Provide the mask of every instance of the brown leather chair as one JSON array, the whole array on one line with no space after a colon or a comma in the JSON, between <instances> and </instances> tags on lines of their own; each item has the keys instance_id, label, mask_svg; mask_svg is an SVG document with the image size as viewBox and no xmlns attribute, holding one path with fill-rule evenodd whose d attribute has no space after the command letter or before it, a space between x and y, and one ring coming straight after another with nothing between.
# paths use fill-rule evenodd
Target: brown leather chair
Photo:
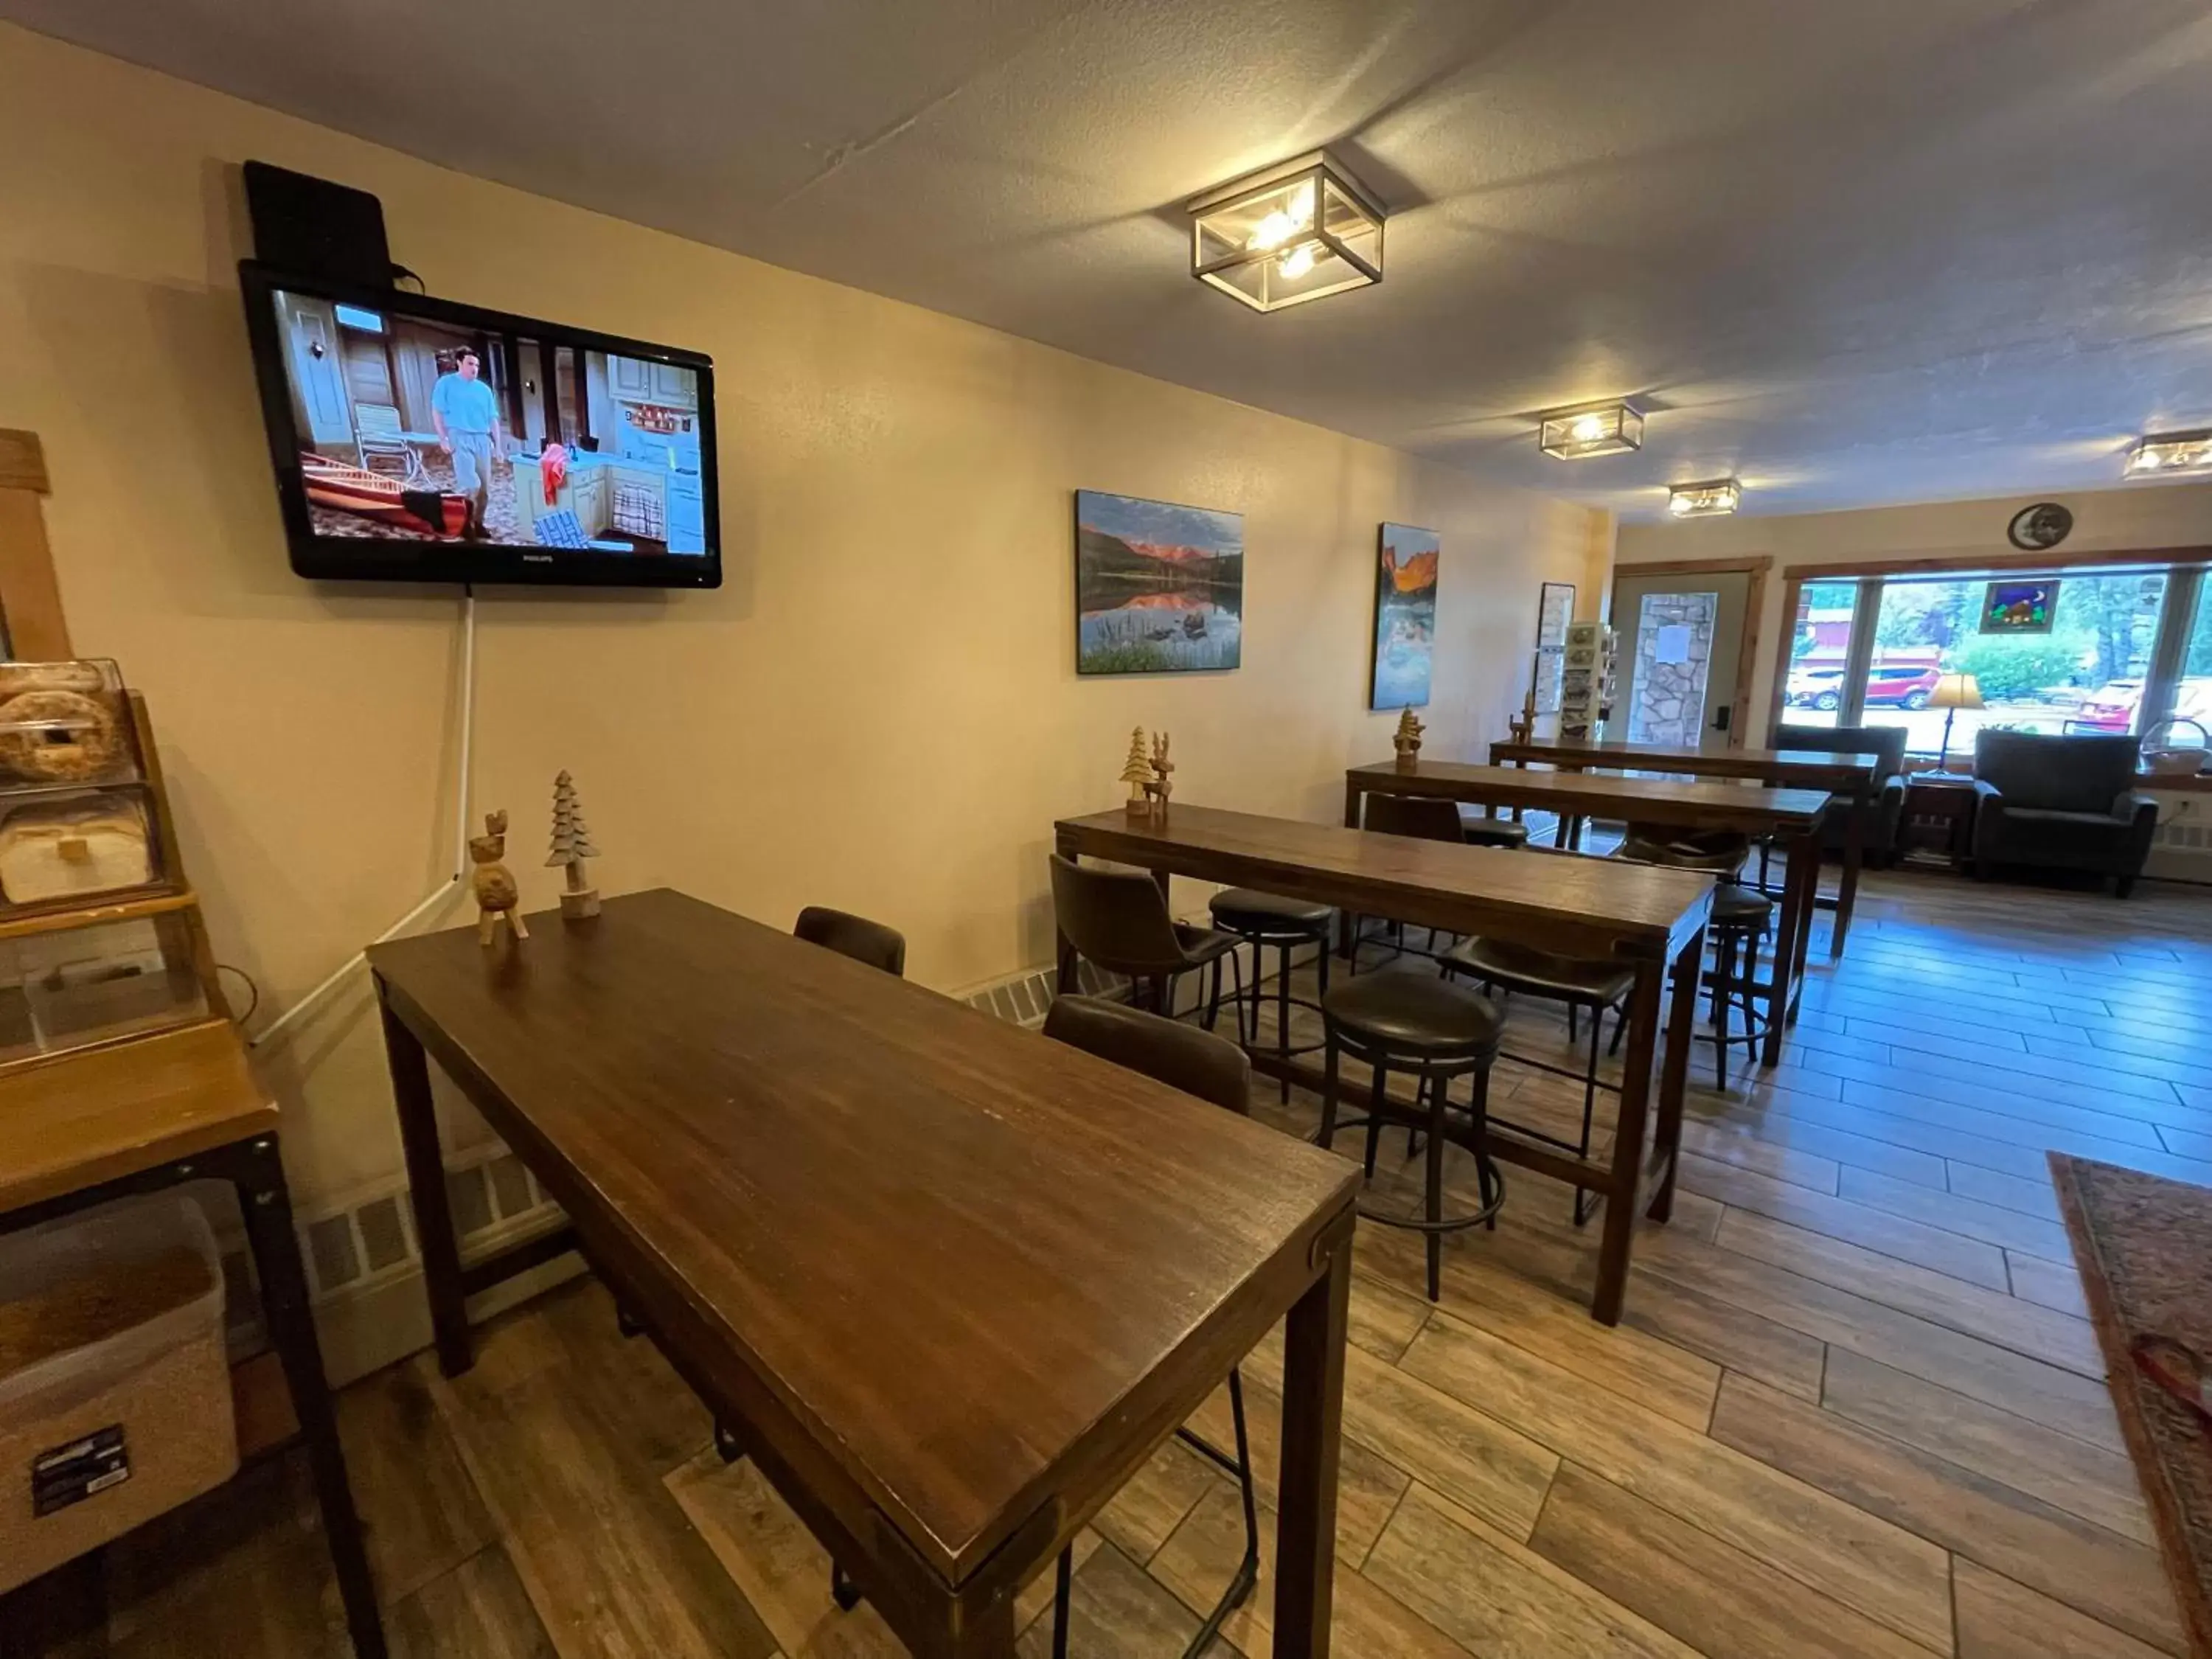
<instances>
[{"instance_id":1,"label":"brown leather chair","mask_svg":"<svg viewBox=\"0 0 2212 1659\"><path fill-rule=\"evenodd\" d=\"M2141 739L2114 734L2051 735L1985 730L1977 734L1974 787L1978 796L1972 842L1974 874L1987 880L1996 866L2011 864L2084 871L2113 878L2116 896L2127 897L2148 857L2157 822L2157 800L2136 788Z\"/></svg>"},{"instance_id":2,"label":"brown leather chair","mask_svg":"<svg viewBox=\"0 0 2212 1659\"><path fill-rule=\"evenodd\" d=\"M1363 828L1370 832L1465 845L1466 838L1458 803L1438 798L1367 793L1364 797ZM1427 930L1428 950L1413 950L1405 944L1403 922L1389 921L1389 945L1399 957L1407 953L1434 957L1437 941L1436 930ZM1358 972L1358 953L1364 918L1352 914L1346 921L1353 945L1352 971Z\"/></svg>"},{"instance_id":3,"label":"brown leather chair","mask_svg":"<svg viewBox=\"0 0 2212 1659\"><path fill-rule=\"evenodd\" d=\"M1212 981L1204 1022L1210 1030L1217 1019L1224 989L1222 964L1225 958L1235 970L1241 1007L1241 967L1234 953L1239 941L1235 934L1174 921L1164 897L1152 877L1143 872L1083 866L1055 853L1049 856L1057 927L1078 953L1107 972L1123 975L1131 980L1133 1000L1143 994L1155 1012L1172 1012L1174 981L1182 974L1211 967Z\"/></svg>"},{"instance_id":4,"label":"brown leather chair","mask_svg":"<svg viewBox=\"0 0 2212 1659\"><path fill-rule=\"evenodd\" d=\"M1463 842L1465 837L1458 804L1438 798L1370 793L1365 794L1363 827L1369 831L1450 842Z\"/></svg>"},{"instance_id":5,"label":"brown leather chair","mask_svg":"<svg viewBox=\"0 0 2212 1659\"><path fill-rule=\"evenodd\" d=\"M1066 994L1054 1000L1042 1024L1043 1035L1231 1111L1247 1115L1251 1078L1249 1060L1240 1048L1215 1035L1117 1003ZM1178 1439L1237 1479L1243 1499L1246 1542L1243 1559L1230 1585L1185 1650L1186 1659L1194 1659L1213 1643L1224 1620L1248 1598L1257 1580L1259 1553L1255 1488L1250 1457L1240 1371L1232 1367L1227 1380L1237 1449L1233 1458L1184 1426L1175 1431ZM1065 1659L1073 1562L1071 1547L1063 1552L1056 1566L1054 1653Z\"/></svg>"},{"instance_id":6,"label":"brown leather chair","mask_svg":"<svg viewBox=\"0 0 2212 1659\"><path fill-rule=\"evenodd\" d=\"M903 935L889 927L854 915L823 907L809 906L800 911L793 930L794 937L835 951L895 976L902 977L906 945Z\"/></svg>"}]
</instances>

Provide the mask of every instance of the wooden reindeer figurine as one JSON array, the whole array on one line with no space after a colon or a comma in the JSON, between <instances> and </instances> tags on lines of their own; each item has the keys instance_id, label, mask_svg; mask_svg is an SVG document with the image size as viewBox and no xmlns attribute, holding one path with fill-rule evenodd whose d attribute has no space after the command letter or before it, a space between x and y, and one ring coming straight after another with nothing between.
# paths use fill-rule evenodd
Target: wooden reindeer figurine
<instances>
[{"instance_id":1,"label":"wooden reindeer figurine","mask_svg":"<svg viewBox=\"0 0 2212 1659\"><path fill-rule=\"evenodd\" d=\"M1425 726L1413 714L1412 707L1408 705L1403 710L1393 739L1399 769L1411 770L1416 768Z\"/></svg>"},{"instance_id":2,"label":"wooden reindeer figurine","mask_svg":"<svg viewBox=\"0 0 2212 1659\"><path fill-rule=\"evenodd\" d=\"M1166 818L1172 787L1170 775L1175 766L1169 757L1170 735L1164 731L1153 734L1150 763L1153 778L1143 786L1155 817L1164 822Z\"/></svg>"},{"instance_id":3,"label":"wooden reindeer figurine","mask_svg":"<svg viewBox=\"0 0 2212 1659\"><path fill-rule=\"evenodd\" d=\"M471 876L472 888L479 907L478 933L480 945L489 946L494 941L500 920L506 919L518 940L528 938L527 930L519 909L519 889L514 875L503 865L507 814L503 811L486 814L486 835L470 840L469 849L474 866Z\"/></svg>"}]
</instances>

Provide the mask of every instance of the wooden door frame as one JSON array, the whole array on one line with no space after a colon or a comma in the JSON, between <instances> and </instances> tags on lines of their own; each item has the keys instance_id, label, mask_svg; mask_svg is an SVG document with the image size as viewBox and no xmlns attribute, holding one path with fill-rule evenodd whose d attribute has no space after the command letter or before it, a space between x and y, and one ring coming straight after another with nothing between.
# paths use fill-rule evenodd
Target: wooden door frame
<instances>
[{"instance_id":1,"label":"wooden door frame","mask_svg":"<svg viewBox=\"0 0 2212 1659\"><path fill-rule=\"evenodd\" d=\"M1753 681L1767 580L1775 562L1772 555L1717 558L1614 563L1607 600L1609 615L1619 614L1613 601L1621 580L1684 575L1745 574L1748 578L1736 676L1730 704L1732 714L1728 748L1743 748L1746 743L1747 714Z\"/></svg>"}]
</instances>

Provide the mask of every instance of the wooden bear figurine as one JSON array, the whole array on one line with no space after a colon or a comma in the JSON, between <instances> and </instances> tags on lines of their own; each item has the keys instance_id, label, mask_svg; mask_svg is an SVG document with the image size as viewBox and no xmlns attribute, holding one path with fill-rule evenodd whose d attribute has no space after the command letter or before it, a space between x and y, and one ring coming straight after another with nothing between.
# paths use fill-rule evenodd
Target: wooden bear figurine
<instances>
[{"instance_id":1,"label":"wooden bear figurine","mask_svg":"<svg viewBox=\"0 0 2212 1659\"><path fill-rule=\"evenodd\" d=\"M508 922L517 940L528 938L527 930L518 908L520 892L514 878L501 861L504 855L507 814L503 811L486 814L486 835L469 841L470 854L475 866L471 876L472 888L479 907L478 933L480 944L488 947L494 942L499 921L503 918Z\"/></svg>"}]
</instances>

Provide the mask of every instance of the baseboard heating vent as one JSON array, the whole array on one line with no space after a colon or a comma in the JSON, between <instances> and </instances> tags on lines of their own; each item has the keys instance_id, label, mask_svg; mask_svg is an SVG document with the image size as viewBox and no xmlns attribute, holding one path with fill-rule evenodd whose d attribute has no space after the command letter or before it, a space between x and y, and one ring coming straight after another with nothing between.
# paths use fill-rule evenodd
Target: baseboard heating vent
<instances>
[{"instance_id":1,"label":"baseboard heating vent","mask_svg":"<svg viewBox=\"0 0 2212 1659\"><path fill-rule=\"evenodd\" d=\"M969 994L964 1000L972 1007L1012 1023L1032 1027L1041 1023L1057 990L1057 970L1054 966L1032 969ZM1087 995L1116 997L1125 994L1129 982L1122 976L1106 974L1087 961L1079 963L1078 975L1080 989Z\"/></svg>"},{"instance_id":2,"label":"baseboard heating vent","mask_svg":"<svg viewBox=\"0 0 2212 1659\"><path fill-rule=\"evenodd\" d=\"M302 1221L299 1230L313 1295L317 1301L415 1269L420 1260L404 1177L392 1186L356 1196L352 1201ZM559 1219L559 1211L524 1165L507 1148L495 1143L459 1155L446 1170L448 1200L465 1261L539 1231Z\"/></svg>"}]
</instances>

